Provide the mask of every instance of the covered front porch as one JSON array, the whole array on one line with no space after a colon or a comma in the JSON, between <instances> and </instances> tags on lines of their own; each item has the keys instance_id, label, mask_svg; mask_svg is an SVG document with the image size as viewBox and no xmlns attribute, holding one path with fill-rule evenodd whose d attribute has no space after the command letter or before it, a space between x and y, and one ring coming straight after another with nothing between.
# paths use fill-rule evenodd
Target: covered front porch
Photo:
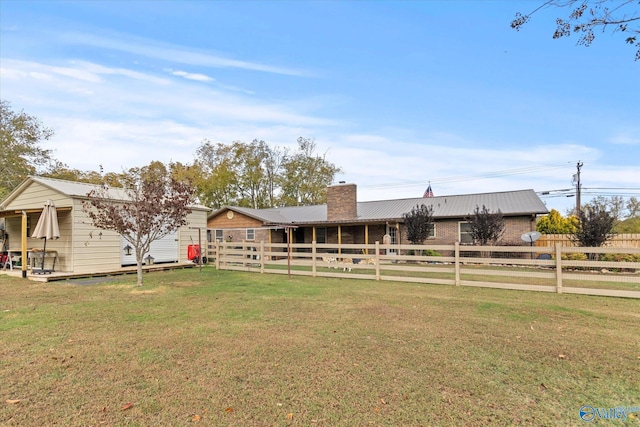
<instances>
[{"instance_id":1,"label":"covered front porch","mask_svg":"<svg viewBox=\"0 0 640 427\"><path fill-rule=\"evenodd\" d=\"M44 209L34 209L8 210L0 211L0 219L4 219L4 230L2 230L2 264L0 268L11 273L17 271L24 277L32 273L36 266L57 272L63 272L67 270L67 265L71 255L70 233L65 232L71 229L72 217L71 207L57 208L58 220L61 229L65 231L59 238L46 240L46 252L44 239L31 238L31 233Z\"/></svg>"},{"instance_id":2,"label":"covered front porch","mask_svg":"<svg viewBox=\"0 0 640 427\"><path fill-rule=\"evenodd\" d=\"M364 224L342 223L322 225L305 225L301 224L296 227L291 229L291 239L290 243L310 243L314 242L340 245L361 244L368 245L377 242L383 243L385 234L389 236L389 244L402 244L401 239L400 224L396 222L379 222ZM271 242L278 243L283 243L287 242L287 236L285 230L272 230Z\"/></svg>"}]
</instances>

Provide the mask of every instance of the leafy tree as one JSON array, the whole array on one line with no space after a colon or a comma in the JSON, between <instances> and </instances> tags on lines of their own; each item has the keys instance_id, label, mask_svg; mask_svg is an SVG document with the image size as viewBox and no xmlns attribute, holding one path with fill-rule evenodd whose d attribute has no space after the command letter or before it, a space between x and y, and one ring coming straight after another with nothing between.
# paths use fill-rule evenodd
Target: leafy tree
<instances>
[{"instance_id":1,"label":"leafy tree","mask_svg":"<svg viewBox=\"0 0 640 427\"><path fill-rule=\"evenodd\" d=\"M218 208L228 205L237 205L239 199L237 191L238 185L238 177L236 169L236 160L231 146L220 143L214 145L212 142L205 140L196 152L197 159L194 163L192 171L193 175L193 183L196 188L197 194L202 203L211 207Z\"/></svg>"},{"instance_id":2,"label":"leafy tree","mask_svg":"<svg viewBox=\"0 0 640 427\"><path fill-rule=\"evenodd\" d=\"M46 177L65 180L99 185L101 184L105 184L113 186L120 186L126 173L127 172L118 173L110 172L105 174L101 165L98 171L83 171L76 169L71 169L67 166L61 163L41 175Z\"/></svg>"},{"instance_id":3,"label":"leafy tree","mask_svg":"<svg viewBox=\"0 0 640 427\"><path fill-rule=\"evenodd\" d=\"M335 175L343 171L328 160L323 156L316 155L316 145L314 140L300 137L298 141L298 151L284 160L282 166L282 173L280 181L281 192L280 204L284 206L311 205L326 203L326 188L334 181Z\"/></svg>"},{"instance_id":4,"label":"leafy tree","mask_svg":"<svg viewBox=\"0 0 640 427\"><path fill-rule=\"evenodd\" d=\"M536 226L537 231L544 234L570 234L576 231L578 224L578 218L575 216L563 217L557 210L553 209L548 214L540 218Z\"/></svg>"},{"instance_id":5,"label":"leafy tree","mask_svg":"<svg viewBox=\"0 0 640 427\"><path fill-rule=\"evenodd\" d=\"M634 217L630 217L625 220L618 222L614 227L614 232L620 234L625 234L640 233L640 216L636 216Z\"/></svg>"},{"instance_id":6,"label":"leafy tree","mask_svg":"<svg viewBox=\"0 0 640 427\"><path fill-rule=\"evenodd\" d=\"M234 143L234 153L237 162L236 164L238 176L237 182L240 199L238 204L241 206L247 206L256 209L266 207L270 207L269 184L266 164L269 153L268 145L263 141L254 140L253 142L248 144L240 143Z\"/></svg>"},{"instance_id":7,"label":"leafy tree","mask_svg":"<svg viewBox=\"0 0 640 427\"><path fill-rule=\"evenodd\" d=\"M536 12L551 7L568 8L570 12L566 18L556 18L556 28L553 34L554 39L578 35L577 45L590 46L596 37L595 30L601 29L603 33L608 30L614 33L619 32L625 35L625 42L637 48L634 60L640 60L640 24L640 9L638 0L548 0L543 2L534 10L527 14L517 13L511 24L512 28L519 30L527 23Z\"/></svg>"},{"instance_id":8,"label":"leafy tree","mask_svg":"<svg viewBox=\"0 0 640 427\"><path fill-rule=\"evenodd\" d=\"M17 113L12 110L9 102L0 100L0 178L0 200L4 197L29 175L34 175L53 161L52 152L41 147L42 142L52 137L54 133L51 129L44 127L40 120L22 111Z\"/></svg>"},{"instance_id":9,"label":"leafy tree","mask_svg":"<svg viewBox=\"0 0 640 427\"><path fill-rule=\"evenodd\" d=\"M83 209L91 220L93 225L98 228L118 232L135 250L137 269L137 286L143 285L142 266L144 257L149 251L151 242L158 240L174 232L180 227L186 225L186 216L190 214L193 201L193 189L189 182L173 179L161 162L152 162L148 167L130 169L127 173L122 188L115 189L106 185L99 186L87 194L88 200L83 203Z\"/></svg>"},{"instance_id":10,"label":"leafy tree","mask_svg":"<svg viewBox=\"0 0 640 427\"><path fill-rule=\"evenodd\" d=\"M475 243L481 245L494 244L498 242L504 233L505 227L505 221L500 209L496 212L491 212L484 204L481 210L477 205L472 215L467 217L467 221L470 225L471 229L470 233Z\"/></svg>"},{"instance_id":11,"label":"leafy tree","mask_svg":"<svg viewBox=\"0 0 640 427\"><path fill-rule=\"evenodd\" d=\"M579 225L577 229L572 235L572 239L577 242L580 246L589 247L599 247L614 236L613 229L616 220L614 215L601 204L595 202L583 205L579 217Z\"/></svg>"},{"instance_id":12,"label":"leafy tree","mask_svg":"<svg viewBox=\"0 0 640 427\"><path fill-rule=\"evenodd\" d=\"M433 207L422 204L415 207L408 213L403 214L408 240L415 244L422 244L427 239L434 229L433 212Z\"/></svg>"}]
</instances>

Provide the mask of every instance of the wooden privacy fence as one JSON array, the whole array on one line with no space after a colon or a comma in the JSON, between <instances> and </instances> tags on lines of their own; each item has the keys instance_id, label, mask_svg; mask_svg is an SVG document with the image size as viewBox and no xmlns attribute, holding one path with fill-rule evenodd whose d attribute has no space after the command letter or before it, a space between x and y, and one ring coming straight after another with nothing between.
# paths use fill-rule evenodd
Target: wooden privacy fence
<instances>
[{"instance_id":1,"label":"wooden privacy fence","mask_svg":"<svg viewBox=\"0 0 640 427\"><path fill-rule=\"evenodd\" d=\"M218 242L210 255L218 269L246 271L261 273L409 282L563 293L640 298L640 248L599 248L567 247L557 244L552 248L532 246L464 246L457 243L453 245L384 245L378 244L359 245L263 243L245 242Z\"/></svg>"},{"instance_id":2,"label":"wooden privacy fence","mask_svg":"<svg viewBox=\"0 0 640 427\"><path fill-rule=\"evenodd\" d=\"M617 234L605 243L605 247L631 247L640 248L640 234L636 233L632 234ZM571 239L570 235L564 234L542 234L536 242L536 246L550 247L554 247L557 242L563 246L576 246L576 243Z\"/></svg>"}]
</instances>

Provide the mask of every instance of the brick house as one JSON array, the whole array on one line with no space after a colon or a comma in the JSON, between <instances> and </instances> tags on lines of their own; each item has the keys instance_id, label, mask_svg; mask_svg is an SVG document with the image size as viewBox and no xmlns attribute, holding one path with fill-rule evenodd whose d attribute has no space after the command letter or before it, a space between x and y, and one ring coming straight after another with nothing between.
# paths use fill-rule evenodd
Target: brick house
<instances>
[{"instance_id":1,"label":"brick house","mask_svg":"<svg viewBox=\"0 0 640 427\"><path fill-rule=\"evenodd\" d=\"M293 226L292 243L304 243L357 244L372 244L378 241L382 243L383 236L388 233L392 244L408 244L402 215L420 204L433 206L434 228L433 233L424 244L452 244L457 241L464 243L472 243L466 218L478 207L486 206L492 212L501 210L506 226L502 241L522 244L520 237L524 233L535 230L538 215L548 214L548 209L533 190L524 190L489 193L361 202L357 202L357 188L355 184L339 184L327 187L327 205L303 206L261 209L228 206L217 210L208 216L209 241L247 241L279 243L286 242L285 227Z\"/></svg>"}]
</instances>

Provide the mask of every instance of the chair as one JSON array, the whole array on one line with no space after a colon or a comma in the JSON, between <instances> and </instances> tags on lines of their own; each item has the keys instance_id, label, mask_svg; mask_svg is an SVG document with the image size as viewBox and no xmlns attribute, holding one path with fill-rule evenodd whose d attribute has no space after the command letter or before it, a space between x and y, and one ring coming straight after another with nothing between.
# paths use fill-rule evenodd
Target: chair
<instances>
[{"instance_id":1,"label":"chair","mask_svg":"<svg viewBox=\"0 0 640 427\"><path fill-rule=\"evenodd\" d=\"M0 255L0 265L2 265L2 269L4 270L7 268L12 269L13 265L11 259L11 258L7 252L5 252Z\"/></svg>"}]
</instances>

